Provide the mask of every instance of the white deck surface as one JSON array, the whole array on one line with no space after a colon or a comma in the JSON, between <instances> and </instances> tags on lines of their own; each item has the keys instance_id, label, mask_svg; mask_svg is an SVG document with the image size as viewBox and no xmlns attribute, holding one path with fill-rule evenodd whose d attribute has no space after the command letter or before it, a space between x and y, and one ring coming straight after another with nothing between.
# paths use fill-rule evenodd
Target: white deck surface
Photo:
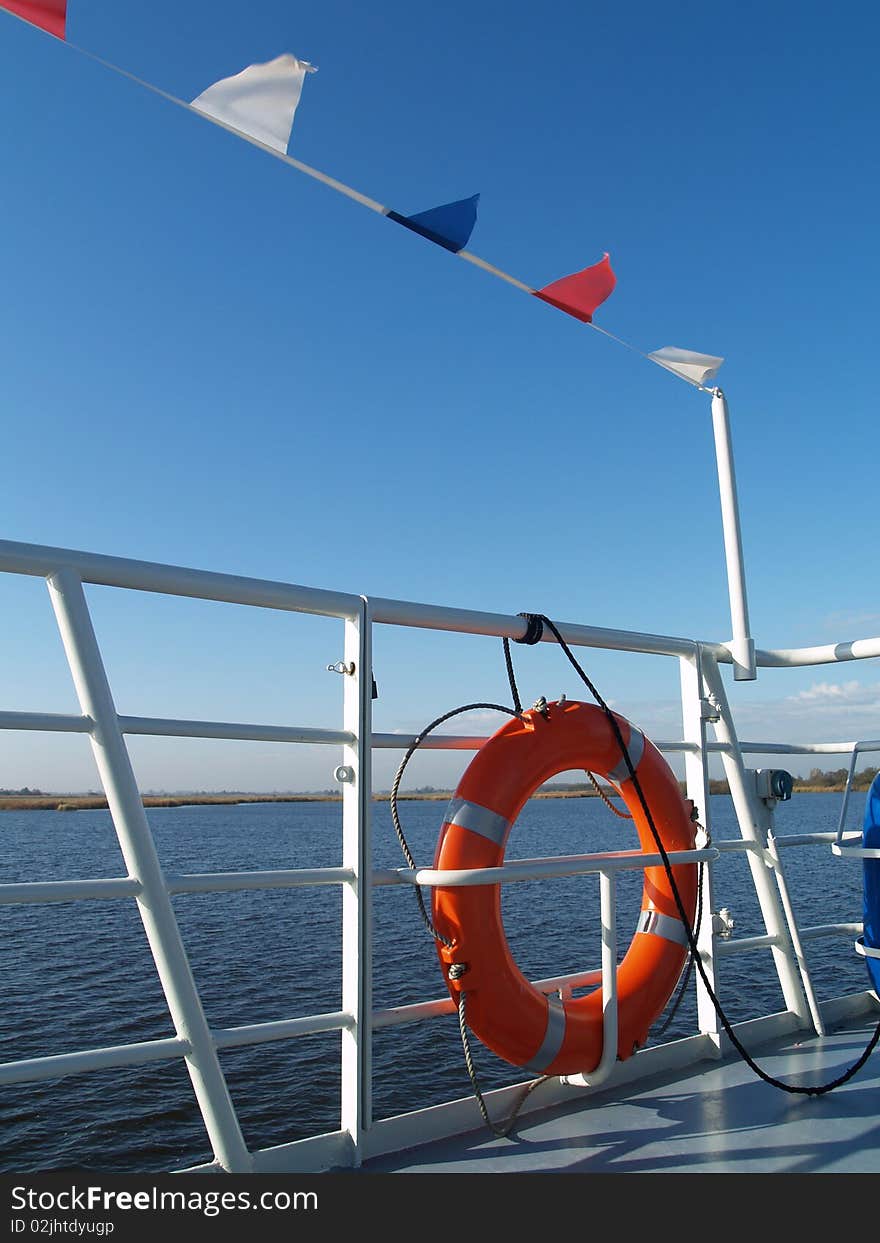
<instances>
[{"instance_id":1,"label":"white deck surface","mask_svg":"<svg viewBox=\"0 0 880 1243\"><path fill-rule=\"evenodd\" d=\"M573 1088L574 1102L521 1117L509 1138L495 1138L486 1129L366 1163L363 1172L462 1173L622 1173L880 1173L880 1043L864 1065L848 1082L819 1097L796 1096L764 1082L739 1056L650 1079L579 1099ZM792 1084L822 1084L836 1079L860 1057L875 1029L877 1015L861 1018L819 1040L805 1035L750 1050L763 1071Z\"/></svg>"}]
</instances>

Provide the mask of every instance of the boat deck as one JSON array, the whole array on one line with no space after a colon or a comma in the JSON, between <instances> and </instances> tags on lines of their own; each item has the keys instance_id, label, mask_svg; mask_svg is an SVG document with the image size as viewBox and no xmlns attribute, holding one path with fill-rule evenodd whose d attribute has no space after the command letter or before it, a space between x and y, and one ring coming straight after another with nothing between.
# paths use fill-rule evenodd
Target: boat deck
<instances>
[{"instance_id":1,"label":"boat deck","mask_svg":"<svg viewBox=\"0 0 880 1243\"><path fill-rule=\"evenodd\" d=\"M763 1081L735 1052L716 1063L708 1062L623 1085L521 1117L508 1138L496 1138L486 1129L364 1163L363 1172L519 1174L534 1173L802 1173L880 1173L880 1044L857 1073L845 1083L820 1097L792 1094ZM863 1015L822 1038L803 1033L767 1043L750 1051L764 1072L791 1084L822 1084L840 1077L861 1055L876 1029L877 1013Z\"/></svg>"}]
</instances>

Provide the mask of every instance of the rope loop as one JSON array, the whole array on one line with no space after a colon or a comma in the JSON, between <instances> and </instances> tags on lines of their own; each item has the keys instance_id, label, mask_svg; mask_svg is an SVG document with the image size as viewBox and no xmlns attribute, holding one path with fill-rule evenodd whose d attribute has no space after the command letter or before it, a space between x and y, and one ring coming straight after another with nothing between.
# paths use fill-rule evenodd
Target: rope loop
<instances>
[{"instance_id":1,"label":"rope loop","mask_svg":"<svg viewBox=\"0 0 880 1243\"><path fill-rule=\"evenodd\" d=\"M525 612L521 612L516 615L526 619L527 623L527 627L523 636L519 638L514 638L514 642L526 645L535 645L542 639L544 630L544 620L543 615Z\"/></svg>"}]
</instances>

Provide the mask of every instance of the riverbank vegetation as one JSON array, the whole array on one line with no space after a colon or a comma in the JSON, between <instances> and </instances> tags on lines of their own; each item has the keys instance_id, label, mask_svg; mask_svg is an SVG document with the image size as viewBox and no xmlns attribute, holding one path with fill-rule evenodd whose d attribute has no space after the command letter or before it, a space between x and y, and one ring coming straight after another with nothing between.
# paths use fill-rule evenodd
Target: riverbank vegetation
<instances>
[{"instance_id":1,"label":"riverbank vegetation","mask_svg":"<svg viewBox=\"0 0 880 1243\"><path fill-rule=\"evenodd\" d=\"M325 790L316 792L283 792L261 793L234 791L208 791L142 794L142 800L145 807L175 807L199 805L232 805L247 803L339 802L343 796L338 791ZM107 799L97 792L81 793L55 793L24 787L16 790L0 788L0 810L54 810L65 811L107 809ZM808 776L794 777L794 792L842 792L846 787L848 768L825 771L813 767ZM541 788L534 797L540 798L565 798L592 797L597 794L592 785L586 783L554 783ZM451 796L451 791L425 786L409 791L400 791L399 800L445 800ZM854 775L852 789L866 792L880 769L867 767ZM723 779L712 779L710 783L710 794L729 794L728 782ZM389 801L390 792L377 792L374 796L375 801Z\"/></svg>"}]
</instances>

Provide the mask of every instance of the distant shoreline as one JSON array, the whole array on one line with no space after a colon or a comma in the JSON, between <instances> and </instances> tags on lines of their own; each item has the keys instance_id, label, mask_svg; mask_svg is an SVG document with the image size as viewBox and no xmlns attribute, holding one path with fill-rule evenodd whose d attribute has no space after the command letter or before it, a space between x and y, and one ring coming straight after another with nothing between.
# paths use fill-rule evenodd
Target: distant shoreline
<instances>
[{"instance_id":1,"label":"distant shoreline","mask_svg":"<svg viewBox=\"0 0 880 1243\"><path fill-rule=\"evenodd\" d=\"M231 793L227 794L159 795L142 795L144 807L166 807L239 805L249 803L340 803L343 795L301 793L279 794ZM56 794L52 795L0 795L0 811L17 810L53 810L64 811L109 809L107 799L99 795ZM453 796L451 791L398 793L398 801L447 801ZM535 798L558 798L597 797L592 790L569 790L549 791L543 790L536 793ZM378 792L373 795L374 802L390 801L390 792Z\"/></svg>"},{"instance_id":2,"label":"distant shoreline","mask_svg":"<svg viewBox=\"0 0 880 1243\"><path fill-rule=\"evenodd\" d=\"M314 794L308 793L264 794L246 792L217 794L142 795L144 807L231 806L249 803L337 803L342 801L342 794ZM108 810L107 798L98 795L62 794L0 796L0 811L54 810L59 811ZM593 789L545 789L535 793L534 798L588 798L599 797ZM432 791L428 792L398 793L398 801L448 801L452 796L452 791ZM845 785L821 786L796 785L793 793L843 793ZM390 792L377 792L372 799L377 802L390 801ZM728 790L721 789L711 793L729 794Z\"/></svg>"}]
</instances>

